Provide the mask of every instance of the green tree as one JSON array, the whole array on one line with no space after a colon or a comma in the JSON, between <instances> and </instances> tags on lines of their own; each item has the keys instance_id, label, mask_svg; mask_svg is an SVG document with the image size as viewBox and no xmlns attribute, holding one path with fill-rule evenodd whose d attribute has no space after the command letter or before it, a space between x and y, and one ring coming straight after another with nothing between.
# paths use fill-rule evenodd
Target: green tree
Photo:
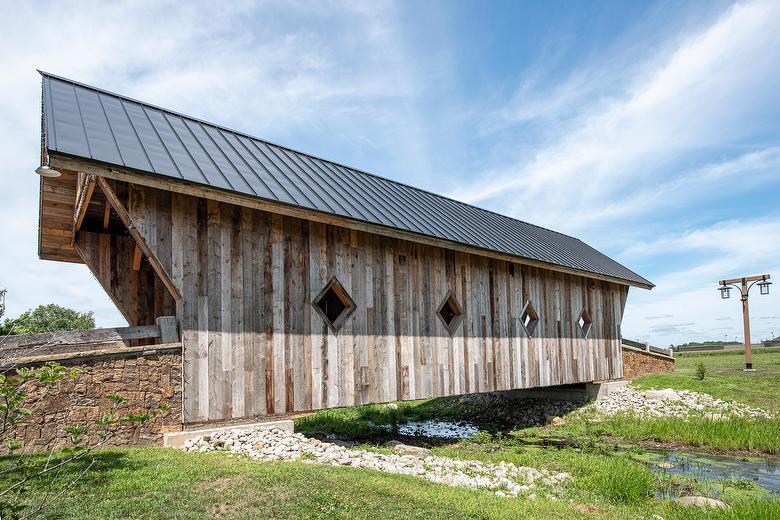
<instances>
[{"instance_id":1,"label":"green tree","mask_svg":"<svg viewBox=\"0 0 780 520\"><path fill-rule=\"evenodd\" d=\"M0 335L19 334L80 330L89 330L96 327L92 311L83 313L54 304L47 304L27 311L15 319L7 318L0 329Z\"/></svg>"}]
</instances>

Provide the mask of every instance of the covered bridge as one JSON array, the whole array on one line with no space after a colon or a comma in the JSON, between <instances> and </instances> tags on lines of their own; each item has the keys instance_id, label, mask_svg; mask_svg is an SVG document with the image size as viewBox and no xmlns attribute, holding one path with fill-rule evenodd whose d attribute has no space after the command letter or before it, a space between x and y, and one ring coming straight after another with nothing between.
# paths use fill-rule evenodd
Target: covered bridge
<instances>
[{"instance_id":1,"label":"covered bridge","mask_svg":"<svg viewBox=\"0 0 780 520\"><path fill-rule=\"evenodd\" d=\"M42 162L62 175L40 178L39 256L44 259L86 264L131 325L150 325L161 315L176 315L183 344L183 423L219 421L359 404L614 379L622 376L620 326L629 286L652 288L652 283L577 239L145 103L43 73Z\"/></svg>"}]
</instances>

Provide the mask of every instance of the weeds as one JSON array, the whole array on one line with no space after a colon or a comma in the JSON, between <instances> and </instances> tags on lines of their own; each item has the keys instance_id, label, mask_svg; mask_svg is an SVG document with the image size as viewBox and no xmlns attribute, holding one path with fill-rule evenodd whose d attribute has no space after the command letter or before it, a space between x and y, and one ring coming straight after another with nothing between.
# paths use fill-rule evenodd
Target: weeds
<instances>
[{"instance_id":1,"label":"weeds","mask_svg":"<svg viewBox=\"0 0 780 520\"><path fill-rule=\"evenodd\" d=\"M653 496L655 489L655 477L646 467L623 458L613 458L610 462L608 471L599 471L590 479L591 483L596 490L616 503L623 504L635 504Z\"/></svg>"}]
</instances>

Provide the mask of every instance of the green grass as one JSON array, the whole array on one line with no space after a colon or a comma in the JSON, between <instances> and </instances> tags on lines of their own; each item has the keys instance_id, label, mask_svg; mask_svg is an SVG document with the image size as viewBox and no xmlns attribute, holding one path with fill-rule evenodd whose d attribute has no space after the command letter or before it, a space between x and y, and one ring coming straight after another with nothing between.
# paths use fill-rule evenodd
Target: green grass
<instances>
[{"instance_id":1,"label":"green grass","mask_svg":"<svg viewBox=\"0 0 780 520\"><path fill-rule=\"evenodd\" d=\"M743 372L744 364L744 351L726 351L683 353L676 354L676 363L675 372L671 373L645 376L634 381L632 386L643 389L656 388L670 388L708 393L720 399L737 401L752 406L780 413L780 349L754 349L753 354L753 362L756 372ZM694 378L696 367L700 362L706 369L706 375L702 381Z\"/></svg>"},{"instance_id":2,"label":"green grass","mask_svg":"<svg viewBox=\"0 0 780 520\"><path fill-rule=\"evenodd\" d=\"M570 470L577 479L566 487L562 499L555 501L500 498L486 491L472 491L431 483L421 479L352 468L336 468L296 462L259 463L218 453L187 453L159 448L103 450L97 453L95 466L51 507L43 511L44 518L299 518L422 518L426 519L495 518L542 518L570 519L594 516L607 519L649 518L656 513L667 519L703 518L698 511L682 508L669 501L653 498L660 482L639 464L606 456L576 453L571 450L546 450L493 447L493 452L473 444L461 450L437 448L442 455L450 450L469 456ZM780 516L780 502L754 496L731 503L731 511L706 518L767 518ZM57 491L65 481L75 476L82 468L76 464L52 484L39 483L32 486L27 498L30 504L40 500L48 490ZM0 459L0 471L8 461Z\"/></svg>"},{"instance_id":3,"label":"green grass","mask_svg":"<svg viewBox=\"0 0 780 520\"><path fill-rule=\"evenodd\" d=\"M674 418L641 419L631 415L620 414L594 424L588 424L586 418L572 418L566 426L551 430L557 435L563 435L575 438L600 438L606 436L614 437L627 441L648 441L677 443L692 447L709 448L723 452L734 451L748 451L760 453L780 454L780 419L751 419L733 418L717 421L701 418L692 418L685 420Z\"/></svg>"}]
</instances>

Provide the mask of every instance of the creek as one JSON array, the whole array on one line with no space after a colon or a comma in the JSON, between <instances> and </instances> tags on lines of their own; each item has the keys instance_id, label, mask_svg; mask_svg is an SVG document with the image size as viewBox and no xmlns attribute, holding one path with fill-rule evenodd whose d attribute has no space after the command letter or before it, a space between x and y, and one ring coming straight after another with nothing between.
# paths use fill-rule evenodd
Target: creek
<instances>
[{"instance_id":1,"label":"creek","mask_svg":"<svg viewBox=\"0 0 780 520\"><path fill-rule=\"evenodd\" d=\"M767 459L680 452L653 452L642 458L651 470L661 474L676 475L712 481L737 480L749 480L776 495L780 495L780 464L777 460Z\"/></svg>"}]
</instances>

